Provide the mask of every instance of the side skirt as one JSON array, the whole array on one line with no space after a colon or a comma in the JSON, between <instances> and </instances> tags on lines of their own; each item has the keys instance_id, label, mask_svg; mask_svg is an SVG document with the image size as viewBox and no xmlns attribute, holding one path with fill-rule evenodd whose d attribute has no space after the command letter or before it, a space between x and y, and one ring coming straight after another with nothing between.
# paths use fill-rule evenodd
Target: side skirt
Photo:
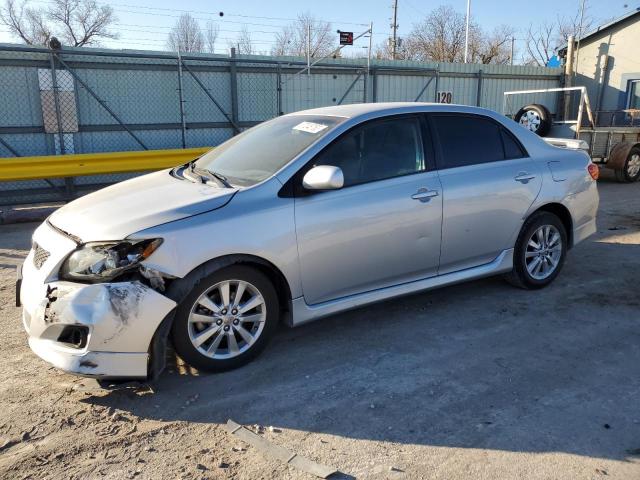
<instances>
[{"instance_id":1,"label":"side skirt","mask_svg":"<svg viewBox=\"0 0 640 480\"><path fill-rule=\"evenodd\" d=\"M307 305L303 296L292 300L292 319L291 326L297 326L320 318L347 310L357 308L372 303L383 301L391 298L471 280L508 272L513 268L513 261L514 249L506 249L496 259L487 264L459 271L415 281L353 295L313 305Z\"/></svg>"}]
</instances>

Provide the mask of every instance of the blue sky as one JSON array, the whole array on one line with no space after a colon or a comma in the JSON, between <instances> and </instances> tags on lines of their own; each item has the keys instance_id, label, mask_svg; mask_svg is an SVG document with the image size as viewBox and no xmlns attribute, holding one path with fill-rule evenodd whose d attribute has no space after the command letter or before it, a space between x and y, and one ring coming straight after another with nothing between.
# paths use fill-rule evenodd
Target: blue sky
<instances>
[{"instance_id":1,"label":"blue sky","mask_svg":"<svg viewBox=\"0 0 640 480\"><path fill-rule=\"evenodd\" d=\"M119 0L108 2L97 0L101 3L108 3L115 9L119 22L115 29L121 33L118 41L105 41L104 46L118 48L149 49L161 49L165 46L167 32L182 11L190 11L204 26L208 19L218 22L220 30L217 48L220 53L227 52L227 42L234 39L243 24L247 24L258 52L269 52L273 39L273 33L301 12L310 12L322 19L330 21L335 29L362 31L369 22L373 22L374 44L383 42L389 34L392 0L323 0L319 1L251 0L228 0L220 1L188 0ZM472 0L472 18L484 28L490 29L500 24L508 24L517 29L516 48L520 48L528 25L555 19L558 15L572 16L579 8L581 0ZM466 0L398 0L399 6L398 24L400 37L411 30L412 25L433 9L443 4L451 5L462 13L466 7ZM640 6L640 1L608 0L586 0L590 15L600 21L621 15ZM0 26L0 42L11 42L11 36ZM48 0L29 0L32 6L46 7ZM226 14L221 18L216 14L221 10ZM359 46L367 45L363 38Z\"/></svg>"}]
</instances>

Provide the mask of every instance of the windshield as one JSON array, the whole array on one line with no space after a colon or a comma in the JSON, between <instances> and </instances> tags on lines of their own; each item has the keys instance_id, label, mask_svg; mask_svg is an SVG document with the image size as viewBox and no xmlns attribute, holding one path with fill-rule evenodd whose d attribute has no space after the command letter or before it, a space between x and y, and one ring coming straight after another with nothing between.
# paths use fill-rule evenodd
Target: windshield
<instances>
[{"instance_id":1,"label":"windshield","mask_svg":"<svg viewBox=\"0 0 640 480\"><path fill-rule=\"evenodd\" d=\"M308 115L281 116L260 124L230 139L204 155L196 161L196 166L224 176L230 183L245 186L253 185L271 176L309 146L345 119L340 117Z\"/></svg>"}]
</instances>

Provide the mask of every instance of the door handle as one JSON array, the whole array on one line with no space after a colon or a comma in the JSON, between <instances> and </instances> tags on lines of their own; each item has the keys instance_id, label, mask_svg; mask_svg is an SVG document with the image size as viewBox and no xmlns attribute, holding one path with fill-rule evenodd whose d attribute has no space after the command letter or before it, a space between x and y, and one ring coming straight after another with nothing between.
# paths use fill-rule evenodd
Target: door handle
<instances>
[{"instance_id":1,"label":"door handle","mask_svg":"<svg viewBox=\"0 0 640 480\"><path fill-rule=\"evenodd\" d=\"M416 193L411 196L412 199L421 201L422 203L427 202L433 197L435 197L439 195L438 191L434 190L429 190L425 188L420 188Z\"/></svg>"},{"instance_id":2,"label":"door handle","mask_svg":"<svg viewBox=\"0 0 640 480\"><path fill-rule=\"evenodd\" d=\"M514 176L514 180L520 182L524 184L528 183L531 180L536 178L536 176L535 175L531 175L526 172L520 172L515 178Z\"/></svg>"}]
</instances>

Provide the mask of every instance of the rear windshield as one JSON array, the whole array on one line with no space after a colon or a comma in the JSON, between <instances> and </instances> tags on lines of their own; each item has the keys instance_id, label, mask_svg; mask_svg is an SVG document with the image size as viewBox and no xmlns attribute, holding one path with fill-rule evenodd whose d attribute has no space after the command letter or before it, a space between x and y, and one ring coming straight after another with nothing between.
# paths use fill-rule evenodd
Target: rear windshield
<instances>
[{"instance_id":1,"label":"rear windshield","mask_svg":"<svg viewBox=\"0 0 640 480\"><path fill-rule=\"evenodd\" d=\"M225 176L230 183L242 186L250 186L271 176L288 163L309 146L336 126L343 122L346 118L327 116L294 115L278 117L260 124L230 139L204 155L195 162L197 166Z\"/></svg>"}]
</instances>

